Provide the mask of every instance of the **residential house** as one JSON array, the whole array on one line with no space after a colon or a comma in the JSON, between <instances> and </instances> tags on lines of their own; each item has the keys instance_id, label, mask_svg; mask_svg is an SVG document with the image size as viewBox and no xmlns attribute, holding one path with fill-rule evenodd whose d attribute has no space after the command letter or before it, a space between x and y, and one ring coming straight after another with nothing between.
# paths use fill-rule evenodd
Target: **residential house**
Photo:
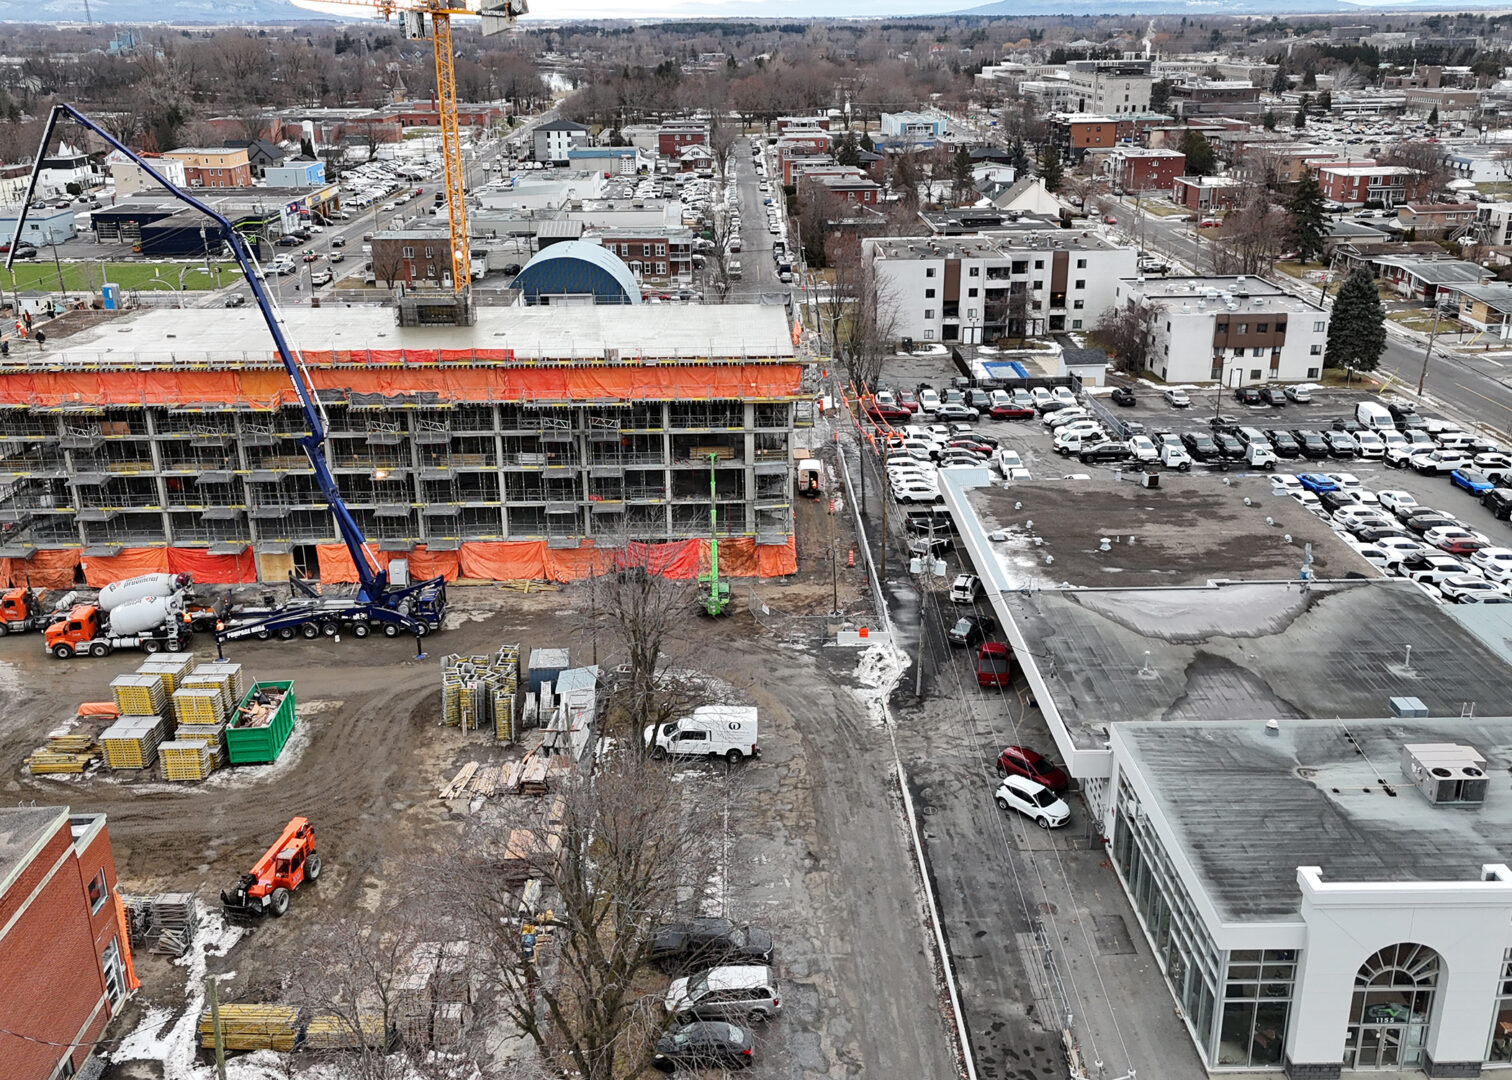
<instances>
[{"instance_id":1,"label":"residential house","mask_svg":"<svg viewBox=\"0 0 1512 1080\"><path fill-rule=\"evenodd\" d=\"M1179 151L1160 149L1153 150L1136 147L1116 147L1105 156L1104 168L1117 188L1127 192L1156 190L1171 191L1176 179L1184 174L1186 162L1185 155Z\"/></svg>"},{"instance_id":2,"label":"residential house","mask_svg":"<svg viewBox=\"0 0 1512 1080\"><path fill-rule=\"evenodd\" d=\"M166 152L163 156L180 160L183 164L187 183L190 188L228 188L252 186L252 175L247 148L220 147L216 148L181 148Z\"/></svg>"},{"instance_id":3,"label":"residential house","mask_svg":"<svg viewBox=\"0 0 1512 1080\"><path fill-rule=\"evenodd\" d=\"M683 148L694 145L708 146L711 128L708 123L701 121L671 121L661 125L658 134L657 150L661 156L671 159L676 159Z\"/></svg>"},{"instance_id":4,"label":"residential house","mask_svg":"<svg viewBox=\"0 0 1512 1080\"><path fill-rule=\"evenodd\" d=\"M225 139L223 145L229 148L243 148L247 150L249 164L254 177L265 178L267 168L283 165L285 154L282 148L276 144L265 139Z\"/></svg>"},{"instance_id":5,"label":"residential house","mask_svg":"<svg viewBox=\"0 0 1512 1080\"><path fill-rule=\"evenodd\" d=\"M565 166L569 161L569 151L574 148L586 146L589 141L590 130L587 126L564 119L559 119L537 126L532 133L532 160Z\"/></svg>"},{"instance_id":6,"label":"residential house","mask_svg":"<svg viewBox=\"0 0 1512 1080\"><path fill-rule=\"evenodd\" d=\"M98 1076L99 1059L91 1064L106 1026L136 987L123 907L117 892L116 871L104 814L74 813L61 806L0 807L0 1060L6 1080L56 1080L89 1070Z\"/></svg>"},{"instance_id":7,"label":"residential house","mask_svg":"<svg viewBox=\"0 0 1512 1080\"><path fill-rule=\"evenodd\" d=\"M1459 300L1458 320L1479 334L1478 343L1489 339L1502 342L1512 341L1512 283L1482 279L1476 283L1460 285L1449 289Z\"/></svg>"},{"instance_id":8,"label":"residential house","mask_svg":"<svg viewBox=\"0 0 1512 1080\"><path fill-rule=\"evenodd\" d=\"M1393 287L1398 294L1406 298L1431 303L1437 302L1440 291L1452 292L1458 285L1477 284L1486 277L1486 271L1475 263L1447 258L1427 258L1389 254L1374 260L1380 279Z\"/></svg>"},{"instance_id":9,"label":"residential house","mask_svg":"<svg viewBox=\"0 0 1512 1080\"><path fill-rule=\"evenodd\" d=\"M690 278L693 270L693 233L690 228L619 228L593 229L585 233L582 239L599 244L626 264L638 280L673 280Z\"/></svg>"},{"instance_id":10,"label":"residential house","mask_svg":"<svg viewBox=\"0 0 1512 1080\"><path fill-rule=\"evenodd\" d=\"M118 201L145 190L150 194L163 194L164 190L158 182L135 161L118 151L112 151L106 159L114 185L115 196ZM180 188L187 186L184 161L157 154L140 154L151 168L171 184Z\"/></svg>"},{"instance_id":11,"label":"residential house","mask_svg":"<svg viewBox=\"0 0 1512 1080\"><path fill-rule=\"evenodd\" d=\"M1400 203L1421 200L1431 193L1428 178L1421 172L1406 166L1370 164L1366 165L1324 165L1317 168L1317 177L1325 199L1349 206L1358 206L1368 202L1376 202L1390 208Z\"/></svg>"},{"instance_id":12,"label":"residential house","mask_svg":"<svg viewBox=\"0 0 1512 1080\"><path fill-rule=\"evenodd\" d=\"M1397 221L1403 230L1414 230L1418 238L1430 238L1456 234L1466 226L1478 221L1480 207L1479 203L1404 203L1397 206Z\"/></svg>"},{"instance_id":13,"label":"residential house","mask_svg":"<svg viewBox=\"0 0 1512 1080\"><path fill-rule=\"evenodd\" d=\"M1238 203L1244 190L1244 184L1236 178L1223 176L1212 176L1196 177L1187 176L1176 178L1173 182L1171 194L1172 201L1200 214L1211 211L1233 209Z\"/></svg>"}]
</instances>

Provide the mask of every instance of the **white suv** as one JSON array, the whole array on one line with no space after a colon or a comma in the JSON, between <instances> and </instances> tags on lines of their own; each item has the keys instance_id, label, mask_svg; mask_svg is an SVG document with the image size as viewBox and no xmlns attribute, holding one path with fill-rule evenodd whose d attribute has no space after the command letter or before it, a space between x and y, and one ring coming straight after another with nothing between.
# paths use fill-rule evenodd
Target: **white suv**
<instances>
[{"instance_id":1,"label":"white suv","mask_svg":"<svg viewBox=\"0 0 1512 1080\"><path fill-rule=\"evenodd\" d=\"M1000 809L1013 809L1033 819L1043 829L1064 826L1070 819L1070 807L1049 788L1025 777L1010 773L1000 783L995 794L995 800Z\"/></svg>"}]
</instances>

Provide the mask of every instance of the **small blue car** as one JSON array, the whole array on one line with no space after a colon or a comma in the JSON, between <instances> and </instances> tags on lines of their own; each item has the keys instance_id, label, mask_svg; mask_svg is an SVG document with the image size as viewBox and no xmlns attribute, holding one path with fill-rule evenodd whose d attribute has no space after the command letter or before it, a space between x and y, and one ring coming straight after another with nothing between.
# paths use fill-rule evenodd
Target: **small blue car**
<instances>
[{"instance_id":1,"label":"small blue car","mask_svg":"<svg viewBox=\"0 0 1512 1080\"><path fill-rule=\"evenodd\" d=\"M1495 484L1483 474L1477 471L1464 469L1455 469L1450 474L1450 483L1478 497L1495 489Z\"/></svg>"},{"instance_id":2,"label":"small blue car","mask_svg":"<svg viewBox=\"0 0 1512 1080\"><path fill-rule=\"evenodd\" d=\"M1326 475L1313 473L1301 473L1296 476L1303 488L1316 494L1320 494L1339 490L1338 485Z\"/></svg>"}]
</instances>

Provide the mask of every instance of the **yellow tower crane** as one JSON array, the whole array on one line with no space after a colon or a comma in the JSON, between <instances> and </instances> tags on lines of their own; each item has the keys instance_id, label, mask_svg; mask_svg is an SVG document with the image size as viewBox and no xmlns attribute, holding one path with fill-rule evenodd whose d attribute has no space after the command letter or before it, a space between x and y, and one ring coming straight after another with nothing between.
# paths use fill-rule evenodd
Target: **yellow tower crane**
<instances>
[{"instance_id":1,"label":"yellow tower crane","mask_svg":"<svg viewBox=\"0 0 1512 1080\"><path fill-rule=\"evenodd\" d=\"M334 6L364 9L387 21L397 16L402 34L407 38L420 39L428 36L432 38L450 240L453 292L459 294L470 288L471 264L466 218L464 165L457 110L451 27L452 16L481 17L484 35L501 32L528 10L526 0L464 0L460 3L441 0L319 0L311 6L321 9Z\"/></svg>"}]
</instances>

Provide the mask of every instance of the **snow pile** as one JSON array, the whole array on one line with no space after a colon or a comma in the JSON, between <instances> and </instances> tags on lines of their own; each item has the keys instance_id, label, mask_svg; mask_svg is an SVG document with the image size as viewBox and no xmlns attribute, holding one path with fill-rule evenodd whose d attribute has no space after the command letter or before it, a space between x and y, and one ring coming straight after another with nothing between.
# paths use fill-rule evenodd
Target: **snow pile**
<instances>
[{"instance_id":1,"label":"snow pile","mask_svg":"<svg viewBox=\"0 0 1512 1080\"><path fill-rule=\"evenodd\" d=\"M883 727L889 720L887 701L910 662L906 654L893 643L872 645L861 653L857 663L856 676L861 687L854 692L861 701L874 725Z\"/></svg>"},{"instance_id":2,"label":"snow pile","mask_svg":"<svg viewBox=\"0 0 1512 1080\"><path fill-rule=\"evenodd\" d=\"M190 950L173 962L187 970L184 1011L174 1022L172 1009L152 1007L137 1028L123 1040L112 1056L114 1064L143 1059L163 1063L163 1080L212 1080L214 1068L195 1065L198 1020L205 1004L206 957L226 955L245 933L244 928L227 925L221 913L199 904L194 937ZM287 1071L276 1074L264 1071L233 1074L228 1063L228 1080L282 1080ZM221 976L222 980L234 977L234 972Z\"/></svg>"}]
</instances>

